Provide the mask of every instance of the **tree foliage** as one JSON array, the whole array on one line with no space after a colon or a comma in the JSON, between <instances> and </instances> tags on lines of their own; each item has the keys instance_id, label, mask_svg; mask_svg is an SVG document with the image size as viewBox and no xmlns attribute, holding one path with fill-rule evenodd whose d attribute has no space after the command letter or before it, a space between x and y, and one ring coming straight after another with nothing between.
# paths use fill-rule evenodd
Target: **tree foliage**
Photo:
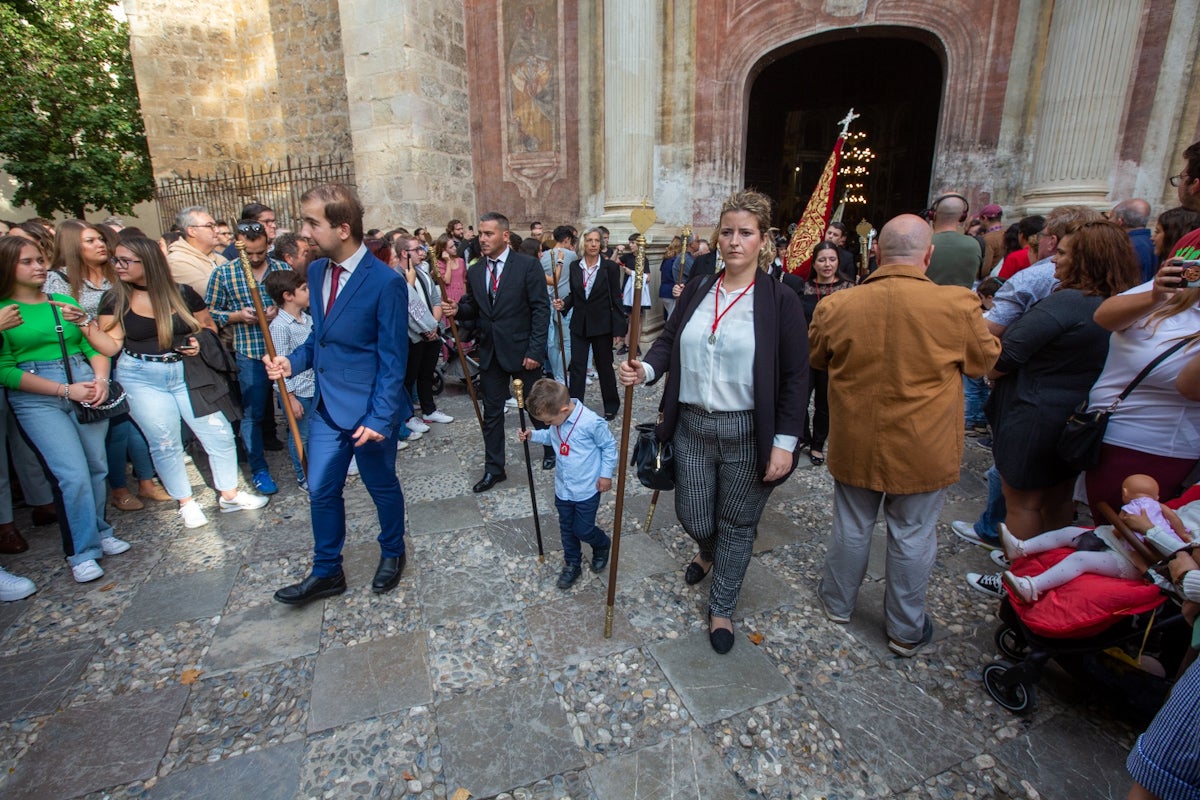
<instances>
[{"instance_id":1,"label":"tree foliage","mask_svg":"<svg viewBox=\"0 0 1200 800\"><path fill-rule=\"evenodd\" d=\"M20 183L13 200L17 203L32 203L43 217L59 210L82 218L85 209L108 209L116 213L130 213L134 204L151 198L155 189L129 49L128 24L111 16L111 0L3 0L0 4L0 72L4 77L4 88L0 92L0 158L8 159L4 169Z\"/></svg>"}]
</instances>

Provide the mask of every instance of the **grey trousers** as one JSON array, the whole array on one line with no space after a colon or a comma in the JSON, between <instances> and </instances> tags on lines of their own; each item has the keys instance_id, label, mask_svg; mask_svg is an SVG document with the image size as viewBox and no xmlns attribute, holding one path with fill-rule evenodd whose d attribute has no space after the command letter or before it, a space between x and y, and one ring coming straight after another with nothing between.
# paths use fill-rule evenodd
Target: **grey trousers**
<instances>
[{"instance_id":1,"label":"grey trousers","mask_svg":"<svg viewBox=\"0 0 1200 800\"><path fill-rule=\"evenodd\" d=\"M8 468L9 462L5 451L7 447L21 483L26 503L31 506L49 505L54 502L52 491L38 458L18 430L15 419L8 405L6 393L0 388L0 523L11 523L13 519L13 505L10 475Z\"/></svg>"},{"instance_id":2,"label":"grey trousers","mask_svg":"<svg viewBox=\"0 0 1200 800\"><path fill-rule=\"evenodd\" d=\"M873 527L882 505L887 534L885 613L887 633L892 639L906 643L918 642L923 634L927 585L935 561L937 545L935 527L945 499L945 489L910 495L894 495L835 482L833 533L829 543L818 594L831 614L849 617L855 608L858 592L867 570Z\"/></svg>"},{"instance_id":3,"label":"grey trousers","mask_svg":"<svg viewBox=\"0 0 1200 800\"><path fill-rule=\"evenodd\" d=\"M758 523L773 488L763 483L758 472L752 411L710 413L685 404L681 409L673 441L676 465L676 514L686 532L696 541L702 555L714 562L708 607L713 617L732 617L751 556Z\"/></svg>"}]
</instances>

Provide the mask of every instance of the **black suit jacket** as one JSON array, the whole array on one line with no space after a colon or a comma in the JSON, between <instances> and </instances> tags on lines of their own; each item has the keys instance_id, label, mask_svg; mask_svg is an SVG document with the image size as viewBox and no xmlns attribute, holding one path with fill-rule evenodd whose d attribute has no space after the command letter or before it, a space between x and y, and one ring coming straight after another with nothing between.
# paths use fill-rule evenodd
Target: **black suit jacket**
<instances>
[{"instance_id":1,"label":"black suit jacket","mask_svg":"<svg viewBox=\"0 0 1200 800\"><path fill-rule=\"evenodd\" d=\"M573 335L589 338L605 335L611 336L624 335L626 326L622 302L621 269L616 262L602 258L594 280L590 296L585 295L583 260L574 261L570 267L570 292L564 301L563 315L575 307L570 326Z\"/></svg>"},{"instance_id":2,"label":"black suit jacket","mask_svg":"<svg viewBox=\"0 0 1200 800\"><path fill-rule=\"evenodd\" d=\"M466 292L459 302L458 318L477 321L480 364L485 370L495 360L504 371L515 374L524 371L522 360L528 358L540 363L545 361L550 308L544 272L538 261L508 248L495 299L489 298L487 259L482 257L468 267L466 277Z\"/></svg>"},{"instance_id":3,"label":"black suit jacket","mask_svg":"<svg viewBox=\"0 0 1200 800\"><path fill-rule=\"evenodd\" d=\"M704 275L711 275L716 273L716 251L710 251L710 252L699 256L694 259L693 265L690 274L689 279Z\"/></svg>"}]
</instances>

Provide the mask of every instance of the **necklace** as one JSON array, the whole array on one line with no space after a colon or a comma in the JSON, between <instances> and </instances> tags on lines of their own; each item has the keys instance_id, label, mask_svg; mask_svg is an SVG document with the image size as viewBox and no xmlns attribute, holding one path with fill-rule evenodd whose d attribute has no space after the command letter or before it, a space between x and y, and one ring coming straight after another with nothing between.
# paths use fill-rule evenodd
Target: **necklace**
<instances>
[{"instance_id":1,"label":"necklace","mask_svg":"<svg viewBox=\"0 0 1200 800\"><path fill-rule=\"evenodd\" d=\"M716 288L716 292L714 296L714 318L708 343L711 345L715 345L717 338L718 325L721 319L748 291L754 284L753 279L729 304L722 312L719 307L719 302L724 273L717 278Z\"/></svg>"},{"instance_id":2,"label":"necklace","mask_svg":"<svg viewBox=\"0 0 1200 800\"><path fill-rule=\"evenodd\" d=\"M568 456L570 453L570 448L568 442L579 420L579 416L578 415L572 424L565 438L562 435L562 426L557 426L557 430L560 441L559 453L563 456Z\"/></svg>"}]
</instances>

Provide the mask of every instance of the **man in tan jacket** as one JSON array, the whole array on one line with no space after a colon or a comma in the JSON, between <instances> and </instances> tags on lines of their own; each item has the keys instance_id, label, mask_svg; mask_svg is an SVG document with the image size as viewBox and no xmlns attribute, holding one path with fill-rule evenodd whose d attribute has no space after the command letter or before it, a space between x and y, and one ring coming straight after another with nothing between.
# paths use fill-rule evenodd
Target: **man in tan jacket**
<instances>
[{"instance_id":1,"label":"man in tan jacket","mask_svg":"<svg viewBox=\"0 0 1200 800\"><path fill-rule=\"evenodd\" d=\"M215 221L204 206L194 206L182 209L177 216L177 226L184 236L168 247L168 263L175 282L191 286L201 298L205 297L209 278L216 266L226 263L227 259L215 251L218 244Z\"/></svg>"},{"instance_id":2,"label":"man in tan jacket","mask_svg":"<svg viewBox=\"0 0 1200 800\"><path fill-rule=\"evenodd\" d=\"M977 296L966 288L934 285L925 275L933 250L929 225L917 216L903 214L883 226L878 242L880 268L859 287L828 296L818 305L809 331L812 367L828 370L831 419L828 467L835 480L833 531L818 593L827 617L838 624L848 622L867 568L872 532L881 504L887 529L885 617L890 649L900 656L912 656L931 640L934 627L925 612L925 592L936 554L935 526L944 501L946 487L958 481L963 442L963 397L961 376L981 377L993 366L1001 345L986 329Z\"/></svg>"}]
</instances>

